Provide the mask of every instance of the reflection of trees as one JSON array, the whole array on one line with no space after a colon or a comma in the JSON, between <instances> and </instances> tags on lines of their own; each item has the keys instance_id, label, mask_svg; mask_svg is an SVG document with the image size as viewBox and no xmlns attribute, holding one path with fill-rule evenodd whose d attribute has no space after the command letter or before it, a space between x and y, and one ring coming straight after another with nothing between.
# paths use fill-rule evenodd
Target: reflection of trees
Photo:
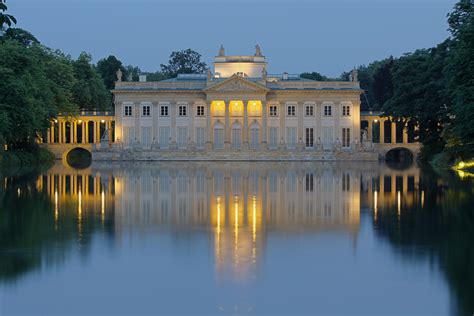
<instances>
[{"instance_id":1,"label":"reflection of trees","mask_svg":"<svg viewBox=\"0 0 474 316\"><path fill-rule=\"evenodd\" d=\"M474 310L474 213L472 209L474 202L474 195L472 191L472 183L462 183L451 177L446 178L443 182L435 175L429 171L422 173L421 184L425 192L424 207L419 204L403 208L399 218L396 209L385 209L381 208L375 223L377 234L388 239L391 244L406 257L413 259L421 259L427 256L433 261L437 262L440 268L446 275L450 286L457 301L456 314L471 315Z\"/></svg>"},{"instance_id":2,"label":"reflection of trees","mask_svg":"<svg viewBox=\"0 0 474 316\"><path fill-rule=\"evenodd\" d=\"M80 239L77 230L73 228L77 226L77 218L75 212L67 209L62 209L59 217L55 218L53 203L47 193L37 189L36 184L37 174L29 174L18 177L8 177L0 187L0 280L13 280L27 272L40 267L42 262L50 266L64 261L68 253L78 248L70 246L75 243L80 246L81 253L86 254L90 244L90 236L94 229L94 219L84 218L82 222L82 233Z\"/></svg>"}]
</instances>

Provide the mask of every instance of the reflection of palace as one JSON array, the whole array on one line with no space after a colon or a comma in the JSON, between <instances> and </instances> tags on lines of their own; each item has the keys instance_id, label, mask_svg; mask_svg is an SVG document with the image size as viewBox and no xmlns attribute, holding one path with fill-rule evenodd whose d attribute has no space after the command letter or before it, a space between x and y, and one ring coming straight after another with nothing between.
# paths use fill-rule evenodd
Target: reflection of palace
<instances>
[{"instance_id":1,"label":"reflection of palace","mask_svg":"<svg viewBox=\"0 0 474 316\"><path fill-rule=\"evenodd\" d=\"M40 178L38 185L46 189L55 203L55 216L61 216L61 209L68 204L77 209L78 226L83 216L96 216L112 218L118 235L128 230L138 232L148 228L160 227L159 231L191 231L210 232L213 240L217 272L244 280L254 273L270 234L275 233L295 234L312 232L331 231L346 232L355 239L359 230L361 208L388 205L414 202L416 198L414 191L419 182L416 168L412 173L394 171L386 168L378 170L378 164L363 165L331 164L245 163L170 163L145 165L127 164L117 168L105 165L82 171L62 170L59 165Z\"/></svg>"}]
</instances>

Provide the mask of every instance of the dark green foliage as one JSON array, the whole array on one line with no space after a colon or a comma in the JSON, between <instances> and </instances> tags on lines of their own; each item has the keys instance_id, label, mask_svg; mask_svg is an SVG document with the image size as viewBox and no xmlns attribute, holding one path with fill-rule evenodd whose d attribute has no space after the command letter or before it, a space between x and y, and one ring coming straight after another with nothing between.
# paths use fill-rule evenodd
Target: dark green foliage
<instances>
[{"instance_id":1,"label":"dark green foliage","mask_svg":"<svg viewBox=\"0 0 474 316\"><path fill-rule=\"evenodd\" d=\"M4 25L11 27L12 24L16 24L17 22L16 18L13 16L9 14L6 14L5 11L7 11L7 7L5 3L7 1L5 0L0 0L0 30L3 29Z\"/></svg>"},{"instance_id":2,"label":"dark green foliage","mask_svg":"<svg viewBox=\"0 0 474 316\"><path fill-rule=\"evenodd\" d=\"M126 76L126 70L121 61L115 57L115 56L111 55L106 58L99 60L97 64L97 69L101 76L107 89L110 90L114 89L114 85L117 80L117 76L116 74L119 69L122 71L122 80L125 80Z\"/></svg>"},{"instance_id":3,"label":"dark green foliage","mask_svg":"<svg viewBox=\"0 0 474 316\"><path fill-rule=\"evenodd\" d=\"M456 4L453 12L448 17L449 29L452 35L447 59L445 69L447 80L447 86L449 97L452 103L452 124L449 125L447 134L448 142L447 146L449 151L455 151L465 158L473 157L474 153L474 44L474 2L471 0L461 0Z\"/></svg>"},{"instance_id":4,"label":"dark green foliage","mask_svg":"<svg viewBox=\"0 0 474 316\"><path fill-rule=\"evenodd\" d=\"M29 32L20 28L9 28L5 31L4 38L7 39L15 40L26 46L32 45L33 43L36 44L40 44L39 40L33 35Z\"/></svg>"},{"instance_id":5,"label":"dark green foliage","mask_svg":"<svg viewBox=\"0 0 474 316\"><path fill-rule=\"evenodd\" d=\"M303 73L299 76L302 78L318 81L329 81L329 78L317 72L307 72Z\"/></svg>"},{"instance_id":6,"label":"dark green foliage","mask_svg":"<svg viewBox=\"0 0 474 316\"><path fill-rule=\"evenodd\" d=\"M167 65L161 64L161 72L168 77L175 77L179 74L205 73L208 69L206 63L201 61L201 55L197 52L190 49L184 50L171 52L169 61Z\"/></svg>"},{"instance_id":7,"label":"dark green foliage","mask_svg":"<svg viewBox=\"0 0 474 316\"><path fill-rule=\"evenodd\" d=\"M140 68L135 66L129 65L125 68L124 76L126 81L137 81L139 80L139 76L141 72Z\"/></svg>"},{"instance_id":8,"label":"dark green foliage","mask_svg":"<svg viewBox=\"0 0 474 316\"><path fill-rule=\"evenodd\" d=\"M91 63L92 58L89 54L82 52L77 60L73 62L74 75L77 81L73 88L73 96L79 107L86 110L109 110L111 107L111 96L104 83L101 77Z\"/></svg>"},{"instance_id":9,"label":"dark green foliage","mask_svg":"<svg viewBox=\"0 0 474 316\"><path fill-rule=\"evenodd\" d=\"M69 89L75 83L70 60L58 53L45 49L39 45L25 46L15 40L3 40L0 44L0 94L0 119L7 128L0 128L1 138L13 149L26 147L30 144L34 143L37 136L45 131L49 127L51 118L56 116L59 112L72 113L77 109Z\"/></svg>"}]
</instances>

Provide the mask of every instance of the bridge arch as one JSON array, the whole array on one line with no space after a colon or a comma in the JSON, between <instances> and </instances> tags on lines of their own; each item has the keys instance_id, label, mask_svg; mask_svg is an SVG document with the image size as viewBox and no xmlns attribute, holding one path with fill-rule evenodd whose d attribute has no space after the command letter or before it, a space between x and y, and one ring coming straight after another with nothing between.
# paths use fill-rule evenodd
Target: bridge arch
<instances>
[{"instance_id":1,"label":"bridge arch","mask_svg":"<svg viewBox=\"0 0 474 316\"><path fill-rule=\"evenodd\" d=\"M411 148L409 148L405 146L395 146L391 148L388 148L384 153L384 161L403 162L409 162L413 161L416 157L417 153Z\"/></svg>"},{"instance_id":2,"label":"bridge arch","mask_svg":"<svg viewBox=\"0 0 474 316\"><path fill-rule=\"evenodd\" d=\"M71 167L81 169L85 168L90 166L92 159L92 154L90 146L71 146L63 151L61 159L63 164L67 166L67 167Z\"/></svg>"}]
</instances>

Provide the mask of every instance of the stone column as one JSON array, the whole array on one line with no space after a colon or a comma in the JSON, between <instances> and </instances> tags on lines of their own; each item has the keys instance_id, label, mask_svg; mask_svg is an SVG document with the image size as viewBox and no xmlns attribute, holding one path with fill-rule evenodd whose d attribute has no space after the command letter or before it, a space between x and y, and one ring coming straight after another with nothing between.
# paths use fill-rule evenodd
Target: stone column
<instances>
[{"instance_id":1,"label":"stone column","mask_svg":"<svg viewBox=\"0 0 474 316\"><path fill-rule=\"evenodd\" d=\"M279 115L280 123L279 130L280 128L280 137L278 140L278 144L280 144L281 139L285 140L285 143L287 143L286 136L285 137L286 131L286 126L285 126L287 111L285 102L281 102L283 103L280 103L278 115Z\"/></svg>"},{"instance_id":2,"label":"stone column","mask_svg":"<svg viewBox=\"0 0 474 316\"><path fill-rule=\"evenodd\" d=\"M84 136L85 134L84 142L82 142L86 144L89 143L89 126L88 128L89 124L88 125L89 121L85 121L84 123L85 125L84 130L85 132Z\"/></svg>"},{"instance_id":3,"label":"stone column","mask_svg":"<svg viewBox=\"0 0 474 316\"><path fill-rule=\"evenodd\" d=\"M225 135L224 148L229 149L230 147L230 113L229 109L230 105L230 101L224 103L225 105L225 125L224 129Z\"/></svg>"},{"instance_id":4,"label":"stone column","mask_svg":"<svg viewBox=\"0 0 474 316\"><path fill-rule=\"evenodd\" d=\"M77 143L77 122L75 121L71 124L73 124L73 143Z\"/></svg>"},{"instance_id":5,"label":"stone column","mask_svg":"<svg viewBox=\"0 0 474 316\"><path fill-rule=\"evenodd\" d=\"M373 142L373 126L372 121L369 117L368 122L367 138L369 142Z\"/></svg>"},{"instance_id":6,"label":"stone column","mask_svg":"<svg viewBox=\"0 0 474 316\"><path fill-rule=\"evenodd\" d=\"M248 124L248 102L246 101L243 102L244 120L244 124L242 133L244 134L242 135L243 141L243 147L244 149L248 149L249 148L248 135L248 129L249 131Z\"/></svg>"},{"instance_id":7,"label":"stone column","mask_svg":"<svg viewBox=\"0 0 474 316\"><path fill-rule=\"evenodd\" d=\"M62 143L66 143L67 142L66 135L66 122L61 122L61 131Z\"/></svg>"},{"instance_id":8,"label":"stone column","mask_svg":"<svg viewBox=\"0 0 474 316\"><path fill-rule=\"evenodd\" d=\"M54 122L52 122L51 125L50 130L48 132L48 143L54 143Z\"/></svg>"},{"instance_id":9,"label":"stone column","mask_svg":"<svg viewBox=\"0 0 474 316\"><path fill-rule=\"evenodd\" d=\"M87 126L83 120L81 123L81 143L85 144L87 141L85 135L86 126Z\"/></svg>"},{"instance_id":10,"label":"stone column","mask_svg":"<svg viewBox=\"0 0 474 316\"><path fill-rule=\"evenodd\" d=\"M262 101L261 104L262 102L262 149L266 149L268 148L267 143L267 106L266 101Z\"/></svg>"},{"instance_id":11,"label":"stone column","mask_svg":"<svg viewBox=\"0 0 474 316\"><path fill-rule=\"evenodd\" d=\"M211 101L207 101L206 106L206 111L205 116L206 114L206 145L207 149L213 148L212 147L212 143L211 139L212 135L211 124Z\"/></svg>"},{"instance_id":12,"label":"stone column","mask_svg":"<svg viewBox=\"0 0 474 316\"><path fill-rule=\"evenodd\" d=\"M303 130L304 128L304 122L303 124L304 116L305 104L301 102L298 102L296 106L297 116L298 121L297 134L297 142L299 145L300 139L304 142Z\"/></svg>"},{"instance_id":13,"label":"stone column","mask_svg":"<svg viewBox=\"0 0 474 316\"><path fill-rule=\"evenodd\" d=\"M403 144L407 144L408 142L408 129L409 128L405 127L403 129Z\"/></svg>"},{"instance_id":14,"label":"stone column","mask_svg":"<svg viewBox=\"0 0 474 316\"><path fill-rule=\"evenodd\" d=\"M340 118L341 110L340 112L341 107L341 103L339 102L334 104L333 109L334 126L335 126L334 137L335 140L339 140L340 143L342 143L342 140L340 126Z\"/></svg>"},{"instance_id":15,"label":"stone column","mask_svg":"<svg viewBox=\"0 0 474 316\"><path fill-rule=\"evenodd\" d=\"M385 119L380 119L379 124L380 127L379 130L380 144L383 144L384 142L384 138L385 126L384 121L385 123Z\"/></svg>"},{"instance_id":16,"label":"stone column","mask_svg":"<svg viewBox=\"0 0 474 316\"><path fill-rule=\"evenodd\" d=\"M178 103L174 102L170 104L170 138L171 136L170 148L176 149L177 137L176 119L177 117L177 104Z\"/></svg>"},{"instance_id":17,"label":"stone column","mask_svg":"<svg viewBox=\"0 0 474 316\"><path fill-rule=\"evenodd\" d=\"M396 122L391 122L391 143L394 144L396 143Z\"/></svg>"}]
</instances>

